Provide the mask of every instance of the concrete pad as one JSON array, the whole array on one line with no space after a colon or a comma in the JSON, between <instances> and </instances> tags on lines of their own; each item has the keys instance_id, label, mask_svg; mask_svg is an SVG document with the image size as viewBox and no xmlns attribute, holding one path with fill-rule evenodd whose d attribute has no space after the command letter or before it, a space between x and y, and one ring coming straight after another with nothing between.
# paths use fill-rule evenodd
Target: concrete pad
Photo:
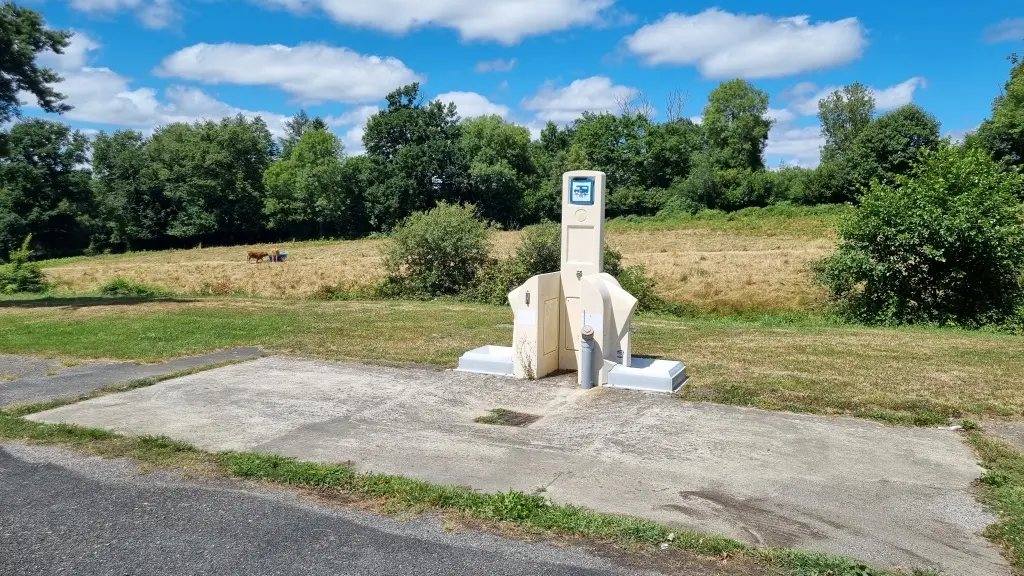
<instances>
[{"instance_id":1,"label":"concrete pad","mask_svg":"<svg viewBox=\"0 0 1024 576\"><path fill-rule=\"evenodd\" d=\"M263 358L37 414L32 419L100 427L131 434L165 434L213 450L233 449L272 452L317 461L353 461L360 470L400 474L440 483L467 485L484 491L543 490L556 502L571 503L606 512L623 513L765 545L796 547L852 556L879 566L932 567L967 576L1011 573L1001 554L978 533L996 519L974 500L968 487L981 473L973 454L953 431L896 428L853 418L831 418L684 402L673 396L610 389L580 390L571 376L533 382L467 373L350 365L280 358ZM522 428L476 424L472 419L498 407L543 416L539 421Z\"/></svg>"},{"instance_id":2,"label":"concrete pad","mask_svg":"<svg viewBox=\"0 0 1024 576\"><path fill-rule=\"evenodd\" d=\"M57 362L29 358L8 356L4 357L2 367L12 370L20 368L31 375L11 381L0 381L0 408L67 398L73 398L106 387L127 384L136 380L169 375L174 373L228 361L252 359L262 355L262 350L252 347L242 347L195 356L178 358L163 362L148 364L139 364L127 362L86 362L74 367L66 368L51 376L32 371L40 366Z\"/></svg>"}]
</instances>

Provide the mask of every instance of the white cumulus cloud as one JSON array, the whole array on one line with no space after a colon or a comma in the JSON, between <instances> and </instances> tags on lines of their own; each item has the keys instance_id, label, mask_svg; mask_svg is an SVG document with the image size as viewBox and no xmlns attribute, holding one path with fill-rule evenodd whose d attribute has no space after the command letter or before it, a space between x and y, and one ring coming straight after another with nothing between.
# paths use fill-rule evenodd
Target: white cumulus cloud
<instances>
[{"instance_id":1,"label":"white cumulus cloud","mask_svg":"<svg viewBox=\"0 0 1024 576\"><path fill-rule=\"evenodd\" d=\"M842 65L859 59L866 45L865 30L857 18L811 23L808 16L776 17L765 15L734 14L714 8L693 15L672 13L655 23L643 27L625 40L627 49L651 65L695 65L706 78L775 78Z\"/></svg>"},{"instance_id":2,"label":"white cumulus cloud","mask_svg":"<svg viewBox=\"0 0 1024 576\"><path fill-rule=\"evenodd\" d=\"M212 44L200 43L180 50L165 58L155 72L159 75L176 77L210 83L275 86L305 100L359 103L377 100L398 87L416 81L422 81L421 77L396 58L361 54L344 47L335 47L323 44L302 44L295 46L236 44L232 43Z\"/></svg>"},{"instance_id":3,"label":"white cumulus cloud","mask_svg":"<svg viewBox=\"0 0 1024 576\"><path fill-rule=\"evenodd\" d=\"M614 4L614 0L256 0L264 4L281 7L298 13L318 8L339 23L362 26L394 33L405 33L414 29L429 26L457 29L463 40L491 40L513 45L528 36L544 34L580 25L600 23L603 12Z\"/></svg>"},{"instance_id":4,"label":"white cumulus cloud","mask_svg":"<svg viewBox=\"0 0 1024 576\"><path fill-rule=\"evenodd\" d=\"M788 123L796 118L796 114L788 109L781 109L769 108L764 116L773 120L777 123Z\"/></svg>"},{"instance_id":5,"label":"white cumulus cloud","mask_svg":"<svg viewBox=\"0 0 1024 576\"><path fill-rule=\"evenodd\" d=\"M102 46L85 33L77 32L63 55L48 53L40 54L41 62L57 71L64 79L54 87L68 97L66 102L74 107L62 116L70 120L103 125L132 128L147 131L157 126L175 122L190 122L207 119L218 120L225 116L240 114L248 117L261 116L274 134L282 134L286 117L272 112L245 110L218 100L196 88L172 85L161 93L151 87L133 87L130 79L108 68L89 65L90 54ZM23 93L18 96L30 107L38 107L31 94Z\"/></svg>"},{"instance_id":6,"label":"white cumulus cloud","mask_svg":"<svg viewBox=\"0 0 1024 576\"><path fill-rule=\"evenodd\" d=\"M345 130L340 136L347 155L356 155L363 154L365 150L362 140L367 121L381 109L377 106L368 105L355 108L339 116L329 116L324 119L329 126Z\"/></svg>"},{"instance_id":7,"label":"white cumulus cloud","mask_svg":"<svg viewBox=\"0 0 1024 576\"><path fill-rule=\"evenodd\" d=\"M454 91L438 95L436 99L446 104L450 102L454 103L461 118L470 118L489 115L497 115L504 118L509 114L510 110L508 106L494 103L485 97L475 92L466 92Z\"/></svg>"},{"instance_id":8,"label":"white cumulus cloud","mask_svg":"<svg viewBox=\"0 0 1024 576\"><path fill-rule=\"evenodd\" d=\"M545 122L549 120L559 123L568 123L577 118L586 110L594 113L617 111L621 102L634 98L639 93L635 88L614 84L610 78L603 76L594 76L588 78L575 80L569 86L559 87L549 85L543 86L536 95L523 101L521 105L523 109L534 111L538 120Z\"/></svg>"},{"instance_id":9,"label":"white cumulus cloud","mask_svg":"<svg viewBox=\"0 0 1024 576\"><path fill-rule=\"evenodd\" d=\"M771 156L782 158L786 164L812 168L817 166L820 161L820 149L825 143L819 125L799 127L783 124L771 129L765 151L766 156Z\"/></svg>"},{"instance_id":10,"label":"white cumulus cloud","mask_svg":"<svg viewBox=\"0 0 1024 576\"><path fill-rule=\"evenodd\" d=\"M869 91L875 99L876 110L880 112L890 111L912 102L916 91L927 86L926 80L921 77L913 77L898 84L884 88L868 87ZM818 103L837 90L842 90L840 86L828 86L820 89L812 83L802 83L787 92L793 97L791 108L802 115L807 116L818 115Z\"/></svg>"},{"instance_id":11,"label":"white cumulus cloud","mask_svg":"<svg viewBox=\"0 0 1024 576\"><path fill-rule=\"evenodd\" d=\"M159 29L168 27L180 17L180 10L173 0L70 0L71 8L88 13L110 13L125 10L132 11L146 28Z\"/></svg>"},{"instance_id":12,"label":"white cumulus cloud","mask_svg":"<svg viewBox=\"0 0 1024 576\"><path fill-rule=\"evenodd\" d=\"M840 87L832 86L821 88L810 82L801 82L783 93L783 97L789 100L788 107L779 109L771 107L765 116L775 119L776 123L771 130L765 153L769 156L783 159L786 164L808 167L818 166L820 159L820 149L825 142L817 122L812 126L799 126L797 120L801 117L812 117L817 115L819 101L825 98ZM868 87L869 92L875 97L877 112L890 111L912 102L916 90L927 85L925 79L920 77L913 77L901 83L883 88Z\"/></svg>"}]
</instances>

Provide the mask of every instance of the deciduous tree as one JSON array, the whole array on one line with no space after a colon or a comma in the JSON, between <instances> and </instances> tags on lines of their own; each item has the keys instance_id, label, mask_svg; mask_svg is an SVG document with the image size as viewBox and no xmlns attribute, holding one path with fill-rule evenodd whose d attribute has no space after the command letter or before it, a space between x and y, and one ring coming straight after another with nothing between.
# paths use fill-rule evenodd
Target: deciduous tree
<instances>
[{"instance_id":1,"label":"deciduous tree","mask_svg":"<svg viewBox=\"0 0 1024 576\"><path fill-rule=\"evenodd\" d=\"M90 217L93 211L89 172L87 164L88 141L82 133L62 123L40 119L31 119L14 124L7 136L9 147L8 155L0 159L0 257L6 258L10 251L17 248L28 234L32 233L34 248L50 256L78 253L88 245Z\"/></svg>"},{"instance_id":2,"label":"deciduous tree","mask_svg":"<svg viewBox=\"0 0 1024 576\"><path fill-rule=\"evenodd\" d=\"M773 120L766 117L769 100L768 94L756 88L745 80L735 79L721 84L711 92L703 112L702 126L711 152L720 168L734 168L752 170L764 169L763 155Z\"/></svg>"}]
</instances>

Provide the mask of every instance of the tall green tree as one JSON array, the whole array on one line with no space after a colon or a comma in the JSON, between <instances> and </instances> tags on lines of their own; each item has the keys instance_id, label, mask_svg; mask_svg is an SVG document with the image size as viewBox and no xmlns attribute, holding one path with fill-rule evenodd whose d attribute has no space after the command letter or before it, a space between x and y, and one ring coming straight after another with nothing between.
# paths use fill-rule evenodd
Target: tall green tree
<instances>
[{"instance_id":1,"label":"tall green tree","mask_svg":"<svg viewBox=\"0 0 1024 576\"><path fill-rule=\"evenodd\" d=\"M222 119L219 123L211 121L192 124L173 124L157 129L148 146L149 155L164 195L169 199L172 207L167 233L180 243L197 241L233 244L255 240L264 232L263 209L266 194L262 173L269 167L274 149L273 139L264 121L258 117L251 120L240 115Z\"/></svg>"},{"instance_id":2,"label":"tall green tree","mask_svg":"<svg viewBox=\"0 0 1024 576\"><path fill-rule=\"evenodd\" d=\"M367 154L374 163L373 182L366 193L366 210L372 228L380 230L390 229L414 211L429 209L439 201L462 202L468 195L468 165L461 143L461 126L456 108L453 103L444 104L437 100L424 104L421 99L419 84L414 82L387 95L387 108L369 119L363 137Z\"/></svg>"},{"instance_id":3,"label":"tall green tree","mask_svg":"<svg viewBox=\"0 0 1024 576\"><path fill-rule=\"evenodd\" d=\"M82 133L58 122L40 119L33 119L16 123L5 135L9 145L8 155L0 159L0 257L6 258L11 251L17 248L28 234L32 234L34 247L49 256L72 254L81 251L89 244L89 231L93 210L89 171L86 165L89 142Z\"/></svg>"},{"instance_id":4,"label":"tall green tree","mask_svg":"<svg viewBox=\"0 0 1024 576\"><path fill-rule=\"evenodd\" d=\"M147 150L148 141L141 133L131 130L119 130L111 134L100 132L92 141L93 191L98 204L98 208L105 230L100 243L129 250L162 248L166 246L166 234L171 206L160 185L153 170Z\"/></svg>"},{"instance_id":5,"label":"tall green tree","mask_svg":"<svg viewBox=\"0 0 1024 576\"><path fill-rule=\"evenodd\" d=\"M644 163L643 171L644 179L643 185L648 188L668 188L673 182L686 178L690 172L694 154L703 149L703 131L700 125L687 118L677 118L666 122L653 124L648 131L647 142L647 153L643 159Z\"/></svg>"},{"instance_id":6,"label":"tall green tree","mask_svg":"<svg viewBox=\"0 0 1024 576\"><path fill-rule=\"evenodd\" d=\"M601 170L607 174L609 189L643 186L646 180L644 161L647 156L648 137L652 124L646 116L637 112L628 113L617 116L613 114L584 112L582 116L574 122L574 131L568 155L571 163L579 169Z\"/></svg>"},{"instance_id":7,"label":"tall green tree","mask_svg":"<svg viewBox=\"0 0 1024 576\"><path fill-rule=\"evenodd\" d=\"M280 140L280 153L281 157L286 159L291 156L292 151L304 134L309 130L328 130L328 126L324 120L318 116L314 117L309 116L305 109L300 109L297 114L285 122L285 134Z\"/></svg>"},{"instance_id":8,"label":"tall green tree","mask_svg":"<svg viewBox=\"0 0 1024 576\"><path fill-rule=\"evenodd\" d=\"M1009 78L1002 93L993 100L991 118L984 121L977 132L977 138L993 157L1017 166L1024 166L1024 60L1015 54L1010 57L1012 67Z\"/></svg>"},{"instance_id":9,"label":"tall green tree","mask_svg":"<svg viewBox=\"0 0 1024 576\"><path fill-rule=\"evenodd\" d=\"M530 134L527 128L503 121L499 116L494 115L468 119L462 122L461 139L463 150L469 164L469 201L480 207L480 216L509 226L522 223L522 205L526 191L535 183L536 171L530 152Z\"/></svg>"},{"instance_id":10,"label":"tall green tree","mask_svg":"<svg viewBox=\"0 0 1024 576\"><path fill-rule=\"evenodd\" d=\"M523 205L523 223L529 223L557 219L560 211L561 201L562 174L569 169L567 154L573 139L575 129L571 126L561 127L549 120L539 134L539 138L530 144L531 157L537 170L536 184L525 194Z\"/></svg>"},{"instance_id":11,"label":"tall green tree","mask_svg":"<svg viewBox=\"0 0 1024 576\"><path fill-rule=\"evenodd\" d=\"M844 166L855 190L860 191L867 189L875 178L883 184L894 184L897 176L909 174L921 151L935 148L940 140L940 125L934 116L915 104L908 104L878 117L871 121L852 142Z\"/></svg>"},{"instance_id":12,"label":"tall green tree","mask_svg":"<svg viewBox=\"0 0 1024 576\"><path fill-rule=\"evenodd\" d=\"M5 1L0 7L0 127L20 115L21 104L19 93L26 92L33 96L42 110L51 113L60 114L72 108L64 102L65 96L55 90L53 85L61 81L61 77L51 69L38 66L37 59L39 54L48 50L60 55L69 43L72 35L69 31L51 30L46 27L43 17L36 11ZM0 133L0 156L5 155L7 146L4 136Z\"/></svg>"},{"instance_id":13,"label":"tall green tree","mask_svg":"<svg viewBox=\"0 0 1024 576\"><path fill-rule=\"evenodd\" d=\"M54 89L53 85L61 81L61 77L53 70L37 65L37 56L47 50L60 55L68 45L72 36L71 32L47 29L43 18L37 11L17 6L14 2L6 1L0 6L0 125L8 122L20 112L19 92L26 91L32 94L45 112L60 113L70 110L70 106L63 102L65 96Z\"/></svg>"},{"instance_id":14,"label":"tall green tree","mask_svg":"<svg viewBox=\"0 0 1024 576\"><path fill-rule=\"evenodd\" d=\"M312 128L306 130L288 157L275 162L264 174L267 193L265 208L270 228L291 238L314 238L350 236L358 229L358 220L362 216L358 193L353 182L345 179L343 146L338 137L325 129Z\"/></svg>"},{"instance_id":15,"label":"tall green tree","mask_svg":"<svg viewBox=\"0 0 1024 576\"><path fill-rule=\"evenodd\" d=\"M825 142L821 152L821 162L826 163L839 160L847 153L857 137L870 123L874 116L875 108L875 100L870 90L859 81L834 92L818 102L818 117L821 124L821 129Z\"/></svg>"},{"instance_id":16,"label":"tall green tree","mask_svg":"<svg viewBox=\"0 0 1024 576\"><path fill-rule=\"evenodd\" d=\"M707 143L719 167L752 170L764 169L764 152L773 120L766 118L769 101L769 95L744 80L736 79L721 84L710 93L703 114L702 124Z\"/></svg>"}]
</instances>

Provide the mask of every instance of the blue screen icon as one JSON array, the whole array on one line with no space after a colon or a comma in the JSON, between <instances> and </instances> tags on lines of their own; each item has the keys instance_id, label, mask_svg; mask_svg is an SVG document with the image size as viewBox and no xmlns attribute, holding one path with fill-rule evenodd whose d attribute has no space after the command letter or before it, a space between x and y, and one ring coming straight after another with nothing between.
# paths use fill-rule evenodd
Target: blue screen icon
<instances>
[{"instance_id":1,"label":"blue screen icon","mask_svg":"<svg viewBox=\"0 0 1024 576\"><path fill-rule=\"evenodd\" d=\"M570 181L570 189L569 200L571 204L594 205L594 179L586 179L574 179Z\"/></svg>"}]
</instances>

